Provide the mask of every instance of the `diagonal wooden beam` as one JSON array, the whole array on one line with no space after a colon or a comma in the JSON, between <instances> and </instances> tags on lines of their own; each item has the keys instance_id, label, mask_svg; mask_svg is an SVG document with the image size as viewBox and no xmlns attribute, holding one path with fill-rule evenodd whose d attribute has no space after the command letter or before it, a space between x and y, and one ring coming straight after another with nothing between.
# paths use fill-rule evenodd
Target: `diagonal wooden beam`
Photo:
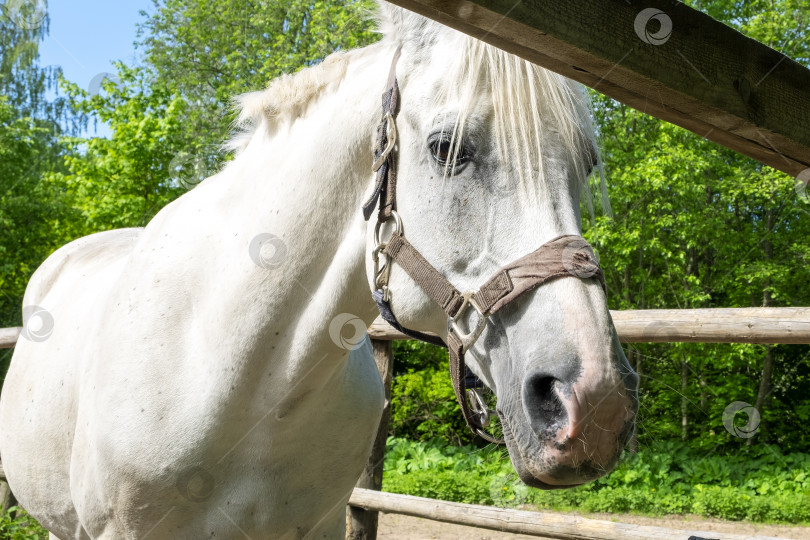
<instances>
[{"instance_id":1,"label":"diagonal wooden beam","mask_svg":"<svg viewBox=\"0 0 810 540\"><path fill-rule=\"evenodd\" d=\"M580 82L641 111L670 122L791 175L810 178L810 70L778 52L681 3L665 0L390 0L395 4L419 13Z\"/></svg>"}]
</instances>

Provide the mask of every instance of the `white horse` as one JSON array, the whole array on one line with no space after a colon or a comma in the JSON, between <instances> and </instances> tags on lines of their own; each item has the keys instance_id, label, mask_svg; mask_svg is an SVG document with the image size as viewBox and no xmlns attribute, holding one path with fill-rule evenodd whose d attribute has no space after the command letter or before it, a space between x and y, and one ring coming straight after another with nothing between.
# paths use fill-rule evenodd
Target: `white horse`
<instances>
[{"instance_id":1,"label":"white horse","mask_svg":"<svg viewBox=\"0 0 810 540\"><path fill-rule=\"evenodd\" d=\"M10 485L22 505L59 539L343 538L347 500L368 456L383 406L383 389L362 331L377 315L371 296L373 232L359 209L374 185L371 144L380 116L380 98L397 48L401 106L398 118L398 207L409 241L460 290L474 289L496 269L562 234L580 235L580 196L595 155L583 91L566 79L437 24L395 8L381 6L382 41L363 49L337 53L317 65L241 99L242 119L250 125L234 144L238 155L225 169L163 209L145 228L110 231L77 240L55 252L34 274L23 302L36 307L53 328L28 327L15 352L0 402L0 453ZM482 337L467 354L471 369L495 391L512 461L525 482L550 489L584 483L610 470L630 433L636 409L636 378L622 353L599 282L592 279L557 279L489 317ZM403 325L447 337L447 317L397 264L392 265L389 284L391 306Z\"/></svg>"}]
</instances>

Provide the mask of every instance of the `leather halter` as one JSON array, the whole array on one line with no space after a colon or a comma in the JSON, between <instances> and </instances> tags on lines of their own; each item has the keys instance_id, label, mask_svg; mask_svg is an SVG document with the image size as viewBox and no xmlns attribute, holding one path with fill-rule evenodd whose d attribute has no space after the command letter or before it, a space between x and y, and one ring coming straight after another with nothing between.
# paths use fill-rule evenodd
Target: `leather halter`
<instances>
[{"instance_id":1,"label":"leather halter","mask_svg":"<svg viewBox=\"0 0 810 540\"><path fill-rule=\"evenodd\" d=\"M373 169L376 173L375 189L363 206L364 217L367 221L379 203L378 219L375 231L375 246L372 252L375 290L372 294L383 318L396 329L414 338L448 348L450 371L455 394L468 427L475 433L490 442L503 443L485 431L493 412L488 410L481 397L475 390L466 387L477 380L468 375L464 357L485 329L488 318L524 294L545 283L561 277L595 278L605 287L604 275L589 244L580 236L564 235L547 242L535 251L503 267L476 291L461 293L411 245L404 236L402 221L396 211L397 134L396 123L400 95L396 74L396 66L401 51L398 47L393 59L387 86L382 98L382 119L377 129ZM448 317L448 334L447 345L438 337L403 328L391 310L388 283L391 266L395 261L425 293L444 310ZM381 225L393 219L396 230L386 242L380 240ZM469 309L475 312L477 320L473 327L464 331L462 325Z\"/></svg>"}]
</instances>

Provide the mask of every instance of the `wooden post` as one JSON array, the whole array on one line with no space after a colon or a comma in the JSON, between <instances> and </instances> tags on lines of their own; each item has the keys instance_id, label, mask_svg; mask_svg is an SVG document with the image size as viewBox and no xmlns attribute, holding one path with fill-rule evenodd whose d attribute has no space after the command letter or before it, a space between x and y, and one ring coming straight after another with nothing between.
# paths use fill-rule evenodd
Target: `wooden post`
<instances>
[{"instance_id":1,"label":"wooden post","mask_svg":"<svg viewBox=\"0 0 810 540\"><path fill-rule=\"evenodd\" d=\"M2 465L0 461L0 510L2 510L0 515L5 514L8 509L9 508L16 505L16 501L7 482Z\"/></svg>"},{"instance_id":2,"label":"wooden post","mask_svg":"<svg viewBox=\"0 0 810 540\"><path fill-rule=\"evenodd\" d=\"M372 346L376 363L385 388L385 403L380 423L370 456L363 474L357 483L357 487L380 491L382 486L383 465L390 414L390 407L391 385L393 369L393 342L389 340L382 340L372 339ZM346 538L350 540L374 540L377 536L378 512L374 510L367 510L357 507L347 506L347 533Z\"/></svg>"}]
</instances>

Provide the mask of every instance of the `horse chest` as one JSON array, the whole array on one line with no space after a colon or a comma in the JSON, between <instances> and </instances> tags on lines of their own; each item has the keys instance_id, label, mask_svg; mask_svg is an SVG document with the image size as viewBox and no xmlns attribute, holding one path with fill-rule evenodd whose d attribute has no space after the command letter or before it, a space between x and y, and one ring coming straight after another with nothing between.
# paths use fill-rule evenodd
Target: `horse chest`
<instances>
[{"instance_id":1,"label":"horse chest","mask_svg":"<svg viewBox=\"0 0 810 540\"><path fill-rule=\"evenodd\" d=\"M139 508L137 523L127 523L126 530L139 530L141 523L156 523L169 508L176 508L161 524L162 531L191 536L211 533L202 529L216 521L219 535L227 538L231 520L247 531L288 530L312 528L350 492L363 467L378 423L384 399L381 383L368 347L353 352L327 380L314 383L275 384L270 377L253 387L259 390L253 395L234 387L224 376L204 396L182 391L164 392L139 399L136 392L125 398L116 395L117 403L94 404L91 411L107 411L95 418L95 428L78 433L86 441L88 452L74 455L79 487L85 489L83 511L90 522L109 523L105 516L122 509ZM98 481L98 470L105 470L104 480Z\"/></svg>"}]
</instances>

